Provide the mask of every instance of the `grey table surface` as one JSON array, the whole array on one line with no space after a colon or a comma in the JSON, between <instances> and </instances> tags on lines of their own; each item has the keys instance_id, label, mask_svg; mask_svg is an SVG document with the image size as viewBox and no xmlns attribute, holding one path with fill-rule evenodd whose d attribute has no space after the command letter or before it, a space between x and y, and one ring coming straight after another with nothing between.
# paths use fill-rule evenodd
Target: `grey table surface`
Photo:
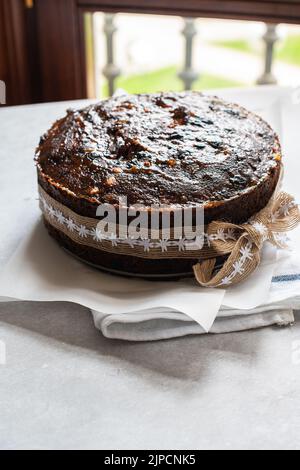
<instances>
[{"instance_id":1,"label":"grey table surface","mask_svg":"<svg viewBox=\"0 0 300 470\"><path fill-rule=\"evenodd\" d=\"M215 336L189 337L161 342L138 344L107 340L94 328L91 315L84 307L66 303L0 303L0 350L6 348L6 359L0 366L0 449L210 449L300 449L300 321L290 328L271 328L255 331ZM38 210L33 153L39 137L57 117L62 115L69 103L61 103L0 109L0 202L0 266L5 263L28 230ZM278 93L267 89L265 93Z\"/></svg>"}]
</instances>

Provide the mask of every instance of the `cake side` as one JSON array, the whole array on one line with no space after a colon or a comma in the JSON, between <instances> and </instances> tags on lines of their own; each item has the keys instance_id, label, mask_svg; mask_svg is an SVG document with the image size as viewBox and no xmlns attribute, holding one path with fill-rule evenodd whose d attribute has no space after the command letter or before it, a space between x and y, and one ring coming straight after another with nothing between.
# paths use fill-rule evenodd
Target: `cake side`
<instances>
[{"instance_id":1,"label":"cake side","mask_svg":"<svg viewBox=\"0 0 300 470\"><path fill-rule=\"evenodd\" d=\"M223 201L219 203L206 203L204 206L204 212L205 224L209 224L210 222L220 220L238 224L244 223L266 206L273 194L279 181L282 166L279 162L278 165L273 169L269 173L259 184L250 190L229 200ZM98 202L77 197L68 191L58 186L50 180L38 169L38 182L41 186L51 197L80 215L93 218L96 217L96 213L99 206ZM151 209L147 209L150 218L151 214Z\"/></svg>"}]
</instances>

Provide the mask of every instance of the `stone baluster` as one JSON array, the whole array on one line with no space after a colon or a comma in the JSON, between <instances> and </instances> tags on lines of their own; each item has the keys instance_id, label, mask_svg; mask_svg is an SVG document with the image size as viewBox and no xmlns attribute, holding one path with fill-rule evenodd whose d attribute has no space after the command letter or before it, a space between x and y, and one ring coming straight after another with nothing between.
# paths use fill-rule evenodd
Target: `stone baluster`
<instances>
[{"instance_id":1,"label":"stone baluster","mask_svg":"<svg viewBox=\"0 0 300 470\"><path fill-rule=\"evenodd\" d=\"M277 83L277 80L272 71L273 67L274 51L274 47L279 38L277 31L277 24L266 24L266 31L263 37L266 46L265 49L265 70L262 76L258 79L257 83L260 85L272 85Z\"/></svg>"},{"instance_id":2,"label":"stone baluster","mask_svg":"<svg viewBox=\"0 0 300 470\"><path fill-rule=\"evenodd\" d=\"M194 71L193 64L193 55L194 39L197 34L197 30L195 24L195 20L192 18L184 18L185 24L182 33L185 39L185 65L183 70L179 74L179 78L183 81L185 90L191 90L194 82L198 79L199 75L195 69Z\"/></svg>"},{"instance_id":3,"label":"stone baluster","mask_svg":"<svg viewBox=\"0 0 300 470\"><path fill-rule=\"evenodd\" d=\"M103 70L103 74L108 81L108 85L109 95L112 96L115 91L115 79L119 76L121 72L119 67L114 63L114 39L115 33L117 29L114 22L115 16L114 14L105 14L104 24L104 28L103 30L105 34L106 40L107 62Z\"/></svg>"}]
</instances>

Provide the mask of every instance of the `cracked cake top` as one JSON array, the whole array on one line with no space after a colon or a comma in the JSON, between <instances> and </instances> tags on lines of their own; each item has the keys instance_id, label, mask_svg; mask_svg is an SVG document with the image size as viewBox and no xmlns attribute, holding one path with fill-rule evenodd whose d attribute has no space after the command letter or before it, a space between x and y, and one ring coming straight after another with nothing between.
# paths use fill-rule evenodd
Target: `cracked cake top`
<instances>
[{"instance_id":1,"label":"cracked cake top","mask_svg":"<svg viewBox=\"0 0 300 470\"><path fill-rule=\"evenodd\" d=\"M266 122L256 115L234 104L228 103L218 98L196 92L170 93L127 95L112 98L78 111L69 110L64 118L56 122L42 138L36 153L38 168L44 179L59 190L94 203L118 204L120 197L126 196L129 204L166 204L193 205L197 204L216 205L250 191L278 169L281 159L280 143L276 134Z\"/></svg>"}]
</instances>

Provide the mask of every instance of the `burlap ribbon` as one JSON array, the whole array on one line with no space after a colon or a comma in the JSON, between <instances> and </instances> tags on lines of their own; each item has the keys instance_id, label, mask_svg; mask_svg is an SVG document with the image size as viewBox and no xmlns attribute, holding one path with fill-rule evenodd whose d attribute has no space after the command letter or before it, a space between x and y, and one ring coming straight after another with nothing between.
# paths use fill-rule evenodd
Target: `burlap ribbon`
<instances>
[{"instance_id":1,"label":"burlap ribbon","mask_svg":"<svg viewBox=\"0 0 300 470\"><path fill-rule=\"evenodd\" d=\"M247 278L254 272L261 262L261 253L264 242L268 241L277 247L285 248L284 234L298 226L300 222L300 214L298 206L290 195L283 192L276 192L266 207L245 224L237 225L220 221L213 222L207 227L204 235L205 243L202 249L186 249L184 240L166 240L162 238L157 240L119 240L113 236L109 239L102 239L97 230L99 220L80 216L54 199L39 186L41 208L47 222L78 244L116 254L139 257L145 259L198 259L199 263L194 266L194 274L199 284L204 287L223 287L238 284ZM220 259L226 260L218 271L214 268Z\"/></svg>"},{"instance_id":2,"label":"burlap ribbon","mask_svg":"<svg viewBox=\"0 0 300 470\"><path fill-rule=\"evenodd\" d=\"M221 256L230 255L219 271L215 272L216 258L205 260L194 266L194 270L195 276L199 284L204 287L223 287L240 283L251 275L256 270L260 263L261 259L261 253L264 242L268 241L277 247L284 248L286 245L284 234L298 226L300 222L300 214L298 206L289 194L282 192L273 197L267 206L247 223L242 225L238 225L222 222L214 222L209 225L207 231L211 240L211 248ZM232 240L222 238L222 234L226 234L230 230L234 235Z\"/></svg>"}]
</instances>

